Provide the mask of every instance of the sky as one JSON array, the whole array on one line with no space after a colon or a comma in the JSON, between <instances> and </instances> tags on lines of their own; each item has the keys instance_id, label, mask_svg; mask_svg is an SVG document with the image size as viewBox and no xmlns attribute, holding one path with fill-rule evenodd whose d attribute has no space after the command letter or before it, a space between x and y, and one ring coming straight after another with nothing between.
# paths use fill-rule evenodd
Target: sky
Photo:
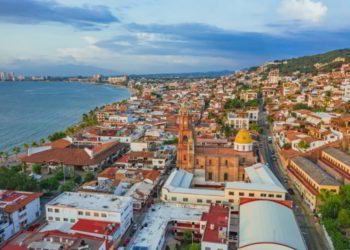
<instances>
[{"instance_id":1,"label":"sky","mask_svg":"<svg viewBox=\"0 0 350 250\"><path fill-rule=\"evenodd\" d=\"M169 73L203 72L240 69L261 64L268 61L315 54L332 50L350 47L350 0L0 0L0 71L12 71L18 74L31 75L50 75L55 76L88 75L99 73L106 75L133 74Z\"/></svg>"}]
</instances>

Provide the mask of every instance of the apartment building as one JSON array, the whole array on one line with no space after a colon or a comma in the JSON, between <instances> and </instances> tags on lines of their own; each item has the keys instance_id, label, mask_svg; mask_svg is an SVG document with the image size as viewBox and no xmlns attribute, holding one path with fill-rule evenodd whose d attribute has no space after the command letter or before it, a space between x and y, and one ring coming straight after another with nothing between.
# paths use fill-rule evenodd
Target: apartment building
<instances>
[{"instance_id":1,"label":"apartment building","mask_svg":"<svg viewBox=\"0 0 350 250\"><path fill-rule=\"evenodd\" d=\"M41 193L25 192L16 191L0 190L0 245L22 229L34 222L41 214L40 205L40 199Z\"/></svg>"},{"instance_id":2,"label":"apartment building","mask_svg":"<svg viewBox=\"0 0 350 250\"><path fill-rule=\"evenodd\" d=\"M133 217L133 207L131 198L106 194L100 194L72 192L64 192L46 204L46 218L49 224L48 228L52 229L53 225L58 225L58 229L63 224L69 225L71 232L84 234L101 238L107 237L110 240L114 240L120 238L125 232L130 225ZM95 230L91 230L91 228L95 228Z\"/></svg>"}]
</instances>

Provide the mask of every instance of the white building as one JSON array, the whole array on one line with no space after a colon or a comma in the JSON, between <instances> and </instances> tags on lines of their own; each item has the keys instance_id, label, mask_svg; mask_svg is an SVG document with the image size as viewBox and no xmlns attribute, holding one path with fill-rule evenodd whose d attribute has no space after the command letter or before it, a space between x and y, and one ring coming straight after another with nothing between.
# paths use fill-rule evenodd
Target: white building
<instances>
[{"instance_id":1,"label":"white building","mask_svg":"<svg viewBox=\"0 0 350 250\"><path fill-rule=\"evenodd\" d=\"M307 248L291 208L291 203L276 201L248 199L240 205L239 214L239 239L238 250L289 250L291 249L306 250Z\"/></svg>"},{"instance_id":2,"label":"white building","mask_svg":"<svg viewBox=\"0 0 350 250\"><path fill-rule=\"evenodd\" d=\"M0 190L0 245L5 241L25 227L29 225L35 221L39 217L41 213L40 206L40 199L41 193L25 192L14 191Z\"/></svg>"},{"instance_id":3,"label":"white building","mask_svg":"<svg viewBox=\"0 0 350 250\"><path fill-rule=\"evenodd\" d=\"M285 189L268 167L260 163L259 163L245 169L247 178L247 182L226 182L223 190L210 188L193 188L194 180L194 174L181 170L174 170L170 175L164 185L161 192L161 198L164 202L171 203L193 205L199 205L224 204L230 206L233 211L238 211L239 203L242 198L254 198L278 200L285 200L287 191Z\"/></svg>"},{"instance_id":4,"label":"white building","mask_svg":"<svg viewBox=\"0 0 350 250\"><path fill-rule=\"evenodd\" d=\"M48 227L52 230L53 229L51 224L56 224L59 229L63 225L64 225L70 228L70 232L77 232L97 237L104 237L108 236L108 240L114 240L120 238L125 232L130 225L133 217L133 207L131 198L106 194L81 193L75 192L66 192L61 194L46 204L46 218L49 223ZM95 230L91 231L91 228L96 228ZM109 228L106 232L104 228Z\"/></svg>"}]
</instances>

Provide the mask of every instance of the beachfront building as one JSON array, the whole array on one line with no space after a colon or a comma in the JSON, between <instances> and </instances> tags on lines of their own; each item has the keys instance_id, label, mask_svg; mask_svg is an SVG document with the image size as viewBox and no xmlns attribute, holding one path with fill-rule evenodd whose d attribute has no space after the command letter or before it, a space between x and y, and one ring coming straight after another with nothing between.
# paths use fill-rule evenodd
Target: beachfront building
<instances>
[{"instance_id":1,"label":"beachfront building","mask_svg":"<svg viewBox=\"0 0 350 250\"><path fill-rule=\"evenodd\" d=\"M161 192L161 198L163 202L187 205L208 206L212 204L223 204L228 206L234 211L238 211L240 200L244 198L255 198L277 200L286 200L286 191L285 189L268 167L260 163L259 163L245 169L246 177L245 181L227 182L223 183L209 182L197 177L192 173L182 170L174 170L170 175L164 185Z\"/></svg>"},{"instance_id":2,"label":"beachfront building","mask_svg":"<svg viewBox=\"0 0 350 250\"><path fill-rule=\"evenodd\" d=\"M2 244L12 236L35 221L39 217L41 213L40 206L40 199L41 193L26 192L16 191L0 190L0 245Z\"/></svg>"},{"instance_id":3,"label":"beachfront building","mask_svg":"<svg viewBox=\"0 0 350 250\"><path fill-rule=\"evenodd\" d=\"M322 149L321 155L318 161L319 166L329 173L332 176L336 179L343 184L350 184L350 156L342 151L338 149L334 148L327 148L323 150Z\"/></svg>"},{"instance_id":4,"label":"beachfront building","mask_svg":"<svg viewBox=\"0 0 350 250\"><path fill-rule=\"evenodd\" d=\"M290 161L288 168L288 174L291 180L294 184L296 188L300 193L303 200L309 207L312 211L316 210L319 203L319 194L321 190L328 190L335 193L338 193L340 188L341 183L339 182L320 167L308 159L303 157L293 157Z\"/></svg>"},{"instance_id":5,"label":"beachfront building","mask_svg":"<svg viewBox=\"0 0 350 250\"><path fill-rule=\"evenodd\" d=\"M28 165L37 164L43 165L48 172L63 167L74 170L76 169L90 171L96 171L107 165L108 163L112 163L116 158L123 154L127 147L125 144L117 142L95 143L74 143L68 138L62 139L38 147L32 148L28 151L27 155L21 158L22 162Z\"/></svg>"},{"instance_id":6,"label":"beachfront building","mask_svg":"<svg viewBox=\"0 0 350 250\"><path fill-rule=\"evenodd\" d=\"M106 194L100 194L73 192L64 192L46 204L46 218L49 224L41 231L62 230L67 233L77 233L101 238L105 238L109 240L115 240L120 238L131 224L133 217L132 198Z\"/></svg>"},{"instance_id":7,"label":"beachfront building","mask_svg":"<svg viewBox=\"0 0 350 250\"><path fill-rule=\"evenodd\" d=\"M257 250L268 249L289 250L291 249L306 250L307 247L303 238L292 209L292 202L288 201L277 201L253 199L246 199L241 201L239 209L239 227L238 250Z\"/></svg>"},{"instance_id":8,"label":"beachfront building","mask_svg":"<svg viewBox=\"0 0 350 250\"><path fill-rule=\"evenodd\" d=\"M193 172L196 170L200 170L204 171L206 180L219 182L230 181L245 180L245 175L244 168L252 165L257 162L257 158L253 150L253 141L248 131L246 130L240 130L236 136L233 145L224 147L220 146L214 146L198 145L192 122L192 117L187 108L183 107L180 111L178 120L179 124L179 128L177 150L177 166L180 168L189 172Z\"/></svg>"}]
</instances>

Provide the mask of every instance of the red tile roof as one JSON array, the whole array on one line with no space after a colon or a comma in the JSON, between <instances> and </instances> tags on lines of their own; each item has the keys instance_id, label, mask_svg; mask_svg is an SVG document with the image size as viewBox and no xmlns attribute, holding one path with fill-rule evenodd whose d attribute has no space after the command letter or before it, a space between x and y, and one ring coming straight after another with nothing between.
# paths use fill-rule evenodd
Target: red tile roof
<instances>
[{"instance_id":1,"label":"red tile roof","mask_svg":"<svg viewBox=\"0 0 350 250\"><path fill-rule=\"evenodd\" d=\"M28 192L8 191L3 191L5 192L0 192L0 206L4 206L4 211L8 213L12 213L23 207L41 196L42 196L42 193Z\"/></svg>"},{"instance_id":2,"label":"red tile roof","mask_svg":"<svg viewBox=\"0 0 350 250\"><path fill-rule=\"evenodd\" d=\"M229 220L229 214L230 212L228 207L225 207L221 205L214 205L210 207L209 212L205 213L202 214L202 216L201 220L207 222L202 241L218 243L226 243L227 239L225 236L225 238L221 238L219 237L219 233L221 228L226 228L226 230L228 230Z\"/></svg>"},{"instance_id":3,"label":"red tile roof","mask_svg":"<svg viewBox=\"0 0 350 250\"><path fill-rule=\"evenodd\" d=\"M120 224L112 222L104 221L99 221L84 219L79 219L70 229L79 232L91 233L95 234L106 235L112 235L119 229L120 225Z\"/></svg>"},{"instance_id":4,"label":"red tile roof","mask_svg":"<svg viewBox=\"0 0 350 250\"><path fill-rule=\"evenodd\" d=\"M107 145L99 147L96 153L92 159L87 152L82 148L75 148L71 147L67 148L55 148L44 151L27 156L23 157L21 160L26 163L50 163L48 162L61 163L66 165L81 166L85 166L94 165L98 164L121 149L124 145L118 142L114 142Z\"/></svg>"}]
</instances>

